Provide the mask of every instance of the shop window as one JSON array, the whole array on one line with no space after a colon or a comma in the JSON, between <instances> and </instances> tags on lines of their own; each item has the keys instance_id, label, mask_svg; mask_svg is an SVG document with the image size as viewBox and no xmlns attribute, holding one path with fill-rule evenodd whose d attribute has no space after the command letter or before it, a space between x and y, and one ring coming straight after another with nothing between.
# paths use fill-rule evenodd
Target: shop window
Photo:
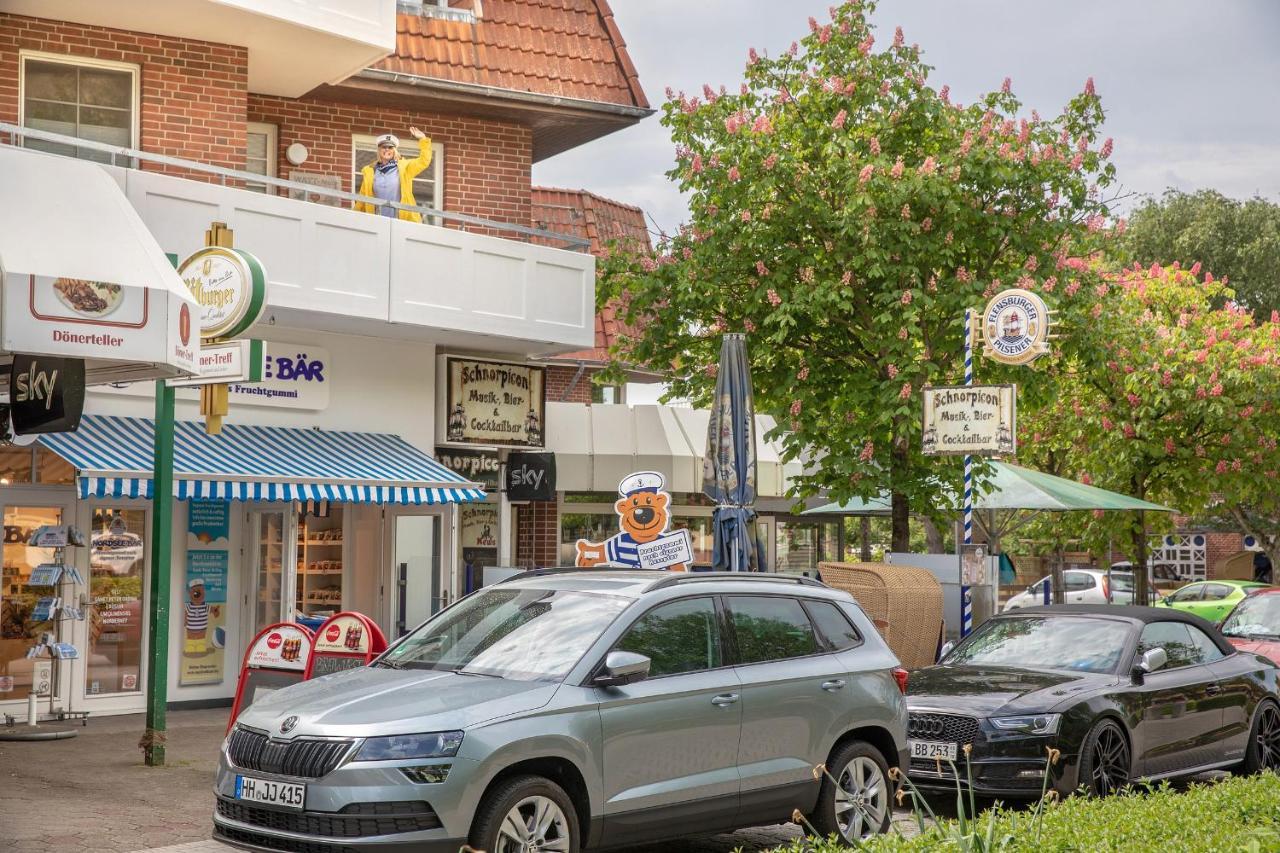
<instances>
[{"instance_id":1,"label":"shop window","mask_svg":"<svg viewBox=\"0 0 1280 853\"><path fill-rule=\"evenodd\" d=\"M431 165L413 180L414 196L417 204L439 210L443 209L444 199L444 145L433 141ZM376 135L352 135L352 154L353 192L359 192L362 181L362 169L366 166L375 163L377 159ZM406 159L418 156L418 141L407 134L407 127L401 131L392 131L400 140L400 152ZM440 224L432 219L430 224Z\"/></svg>"},{"instance_id":2,"label":"shop window","mask_svg":"<svg viewBox=\"0 0 1280 853\"><path fill-rule=\"evenodd\" d=\"M73 466L55 453L45 448L37 446L19 447L6 446L0 448L0 486L37 483L48 485L69 485L74 483L75 473Z\"/></svg>"},{"instance_id":3,"label":"shop window","mask_svg":"<svg viewBox=\"0 0 1280 853\"><path fill-rule=\"evenodd\" d=\"M296 595L295 608L304 615L326 617L341 611L343 606L344 548L343 506L329 504L321 516L304 512L299 519Z\"/></svg>"},{"instance_id":4,"label":"shop window","mask_svg":"<svg viewBox=\"0 0 1280 853\"><path fill-rule=\"evenodd\" d=\"M0 486L31 482L33 477L34 459L34 448L28 447L0 446Z\"/></svg>"},{"instance_id":5,"label":"shop window","mask_svg":"<svg viewBox=\"0 0 1280 853\"><path fill-rule=\"evenodd\" d=\"M28 650L39 641L44 633L51 632L60 638L59 625L54 619L37 619L35 613L39 599L57 594L51 588L27 586L32 570L41 564L51 562L55 555L54 549L29 547L26 542L38 527L62 523L62 511L55 507L31 507L6 505L4 509L3 561L0 571L0 700L24 698L30 691L34 676L43 670L45 677L52 671L49 659L33 660L25 658Z\"/></svg>"},{"instance_id":6,"label":"shop window","mask_svg":"<svg viewBox=\"0 0 1280 853\"><path fill-rule=\"evenodd\" d=\"M24 54L21 58L20 78L22 126L122 147L137 147L138 67L128 64L50 56ZM113 155L91 149L27 138L24 144L29 148L107 163L113 162ZM124 158L115 158L116 165L129 165L130 161Z\"/></svg>"},{"instance_id":7,"label":"shop window","mask_svg":"<svg viewBox=\"0 0 1280 853\"><path fill-rule=\"evenodd\" d=\"M246 152L244 170L250 172L268 177L276 177L277 127L273 124L254 122L248 122L246 132ZM274 195L274 187L266 183L246 182L245 188L254 191Z\"/></svg>"},{"instance_id":8,"label":"shop window","mask_svg":"<svg viewBox=\"0 0 1280 853\"><path fill-rule=\"evenodd\" d=\"M620 404L625 403L624 386L620 385L596 385L592 384L592 402L598 404Z\"/></svg>"},{"instance_id":9,"label":"shop window","mask_svg":"<svg viewBox=\"0 0 1280 853\"><path fill-rule=\"evenodd\" d=\"M95 508L90 545L90 583L89 646L85 669L85 692L89 695L140 692L143 640L146 511L140 509Z\"/></svg>"},{"instance_id":10,"label":"shop window","mask_svg":"<svg viewBox=\"0 0 1280 853\"><path fill-rule=\"evenodd\" d=\"M776 525L776 572L810 572L816 570L820 561L838 561L840 557L839 549L838 522L804 522L779 519Z\"/></svg>"},{"instance_id":11,"label":"shop window","mask_svg":"<svg viewBox=\"0 0 1280 853\"><path fill-rule=\"evenodd\" d=\"M689 530L694 558L695 566L710 565L713 558L714 540L712 520L710 516L673 515L671 525L672 529L685 529Z\"/></svg>"},{"instance_id":12,"label":"shop window","mask_svg":"<svg viewBox=\"0 0 1280 853\"><path fill-rule=\"evenodd\" d=\"M74 483L75 477L74 467L64 459L52 451L42 448L36 448L35 461L36 482L43 484L69 485Z\"/></svg>"},{"instance_id":13,"label":"shop window","mask_svg":"<svg viewBox=\"0 0 1280 853\"><path fill-rule=\"evenodd\" d=\"M575 565L577 556L576 543L580 538L599 543L618 532L618 516L613 513L566 513L561 513L561 534L559 552L559 565L566 566Z\"/></svg>"}]
</instances>

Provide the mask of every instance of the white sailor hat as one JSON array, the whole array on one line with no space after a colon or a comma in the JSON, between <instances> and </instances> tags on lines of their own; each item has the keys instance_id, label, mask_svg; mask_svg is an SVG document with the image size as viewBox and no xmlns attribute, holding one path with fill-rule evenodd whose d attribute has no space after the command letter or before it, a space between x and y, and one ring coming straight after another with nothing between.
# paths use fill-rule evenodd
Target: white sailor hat
<instances>
[{"instance_id":1,"label":"white sailor hat","mask_svg":"<svg viewBox=\"0 0 1280 853\"><path fill-rule=\"evenodd\" d=\"M665 482L663 475L657 472L646 471L631 474L622 481L619 486L619 494L625 497L640 492L658 492L664 488Z\"/></svg>"},{"instance_id":2,"label":"white sailor hat","mask_svg":"<svg viewBox=\"0 0 1280 853\"><path fill-rule=\"evenodd\" d=\"M204 580L199 578L194 578L189 580L187 585L189 589L193 589L197 586L204 586L205 584Z\"/></svg>"},{"instance_id":3,"label":"white sailor hat","mask_svg":"<svg viewBox=\"0 0 1280 853\"><path fill-rule=\"evenodd\" d=\"M398 148L400 143L398 138L395 135L387 133L377 137L376 144L379 147L386 145Z\"/></svg>"}]
</instances>

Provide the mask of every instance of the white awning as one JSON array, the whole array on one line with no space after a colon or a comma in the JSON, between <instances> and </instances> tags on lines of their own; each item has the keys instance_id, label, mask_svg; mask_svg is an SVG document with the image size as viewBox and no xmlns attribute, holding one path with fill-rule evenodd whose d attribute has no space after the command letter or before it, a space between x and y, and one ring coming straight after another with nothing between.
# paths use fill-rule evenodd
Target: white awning
<instances>
[{"instance_id":1,"label":"white awning","mask_svg":"<svg viewBox=\"0 0 1280 853\"><path fill-rule=\"evenodd\" d=\"M662 473L667 481L667 490L674 493L696 493L701 491L702 459L705 449L709 411L658 405L594 405L548 402L546 419L547 449L555 453L558 491L615 493L620 481L630 473L648 469ZM792 477L801 471L800 463L781 463L782 446L763 438L777 423L769 416L757 415L758 494L761 498L784 497Z\"/></svg>"},{"instance_id":2,"label":"white awning","mask_svg":"<svg viewBox=\"0 0 1280 853\"><path fill-rule=\"evenodd\" d=\"M0 206L0 289L0 351L84 358L90 384L194 374L199 351L199 306L109 171L93 162L6 146L0 146L0 180L6 203ZM78 301L74 294L77 285L87 297ZM116 291L98 289L102 284L119 286Z\"/></svg>"}]
</instances>

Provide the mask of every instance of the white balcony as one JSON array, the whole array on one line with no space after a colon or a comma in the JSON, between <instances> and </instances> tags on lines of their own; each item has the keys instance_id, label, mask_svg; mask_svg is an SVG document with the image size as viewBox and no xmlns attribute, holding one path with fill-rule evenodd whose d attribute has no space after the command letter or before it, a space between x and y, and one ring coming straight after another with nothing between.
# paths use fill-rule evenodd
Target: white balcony
<instances>
[{"instance_id":1,"label":"white balcony","mask_svg":"<svg viewBox=\"0 0 1280 853\"><path fill-rule=\"evenodd\" d=\"M247 47L249 55L248 85L251 92L297 98L319 85L338 82L390 53L395 43L396 0L162 0L7 0L3 10L17 14Z\"/></svg>"},{"instance_id":2,"label":"white balcony","mask_svg":"<svg viewBox=\"0 0 1280 853\"><path fill-rule=\"evenodd\" d=\"M471 350L530 355L575 351L594 345L595 258L588 253L541 245L530 240L585 247L583 241L530 228L422 208L426 215L449 223L449 227L403 221L338 207L359 196L149 154L78 140L75 144L156 165L180 165L231 180L247 178L275 184L279 192L328 193L332 205L267 194L131 168L101 166L115 178L163 251L185 257L203 246L204 232L214 220L233 228L235 247L254 253L262 261L269 280L267 321L286 327L422 341ZM26 129L26 137L62 142L68 138ZM0 144L11 138L22 129L0 123ZM514 239L491 236L493 232L510 234Z\"/></svg>"}]
</instances>

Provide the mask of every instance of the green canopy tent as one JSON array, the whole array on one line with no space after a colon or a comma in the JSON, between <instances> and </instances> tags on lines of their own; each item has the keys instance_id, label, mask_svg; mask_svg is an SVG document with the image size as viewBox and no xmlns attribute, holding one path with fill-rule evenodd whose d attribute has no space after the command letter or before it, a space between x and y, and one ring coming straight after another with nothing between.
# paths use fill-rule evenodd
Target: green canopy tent
<instances>
[{"instance_id":1,"label":"green canopy tent","mask_svg":"<svg viewBox=\"0 0 1280 853\"><path fill-rule=\"evenodd\" d=\"M980 525L985 529L992 553L998 552L999 540L1023 526L1041 512L1064 512L1093 510L1175 512L1172 508L1005 462L989 461L990 472L975 488L974 506ZM844 503L831 503L804 511L805 515L879 516L888 514L890 499L887 491L869 500L854 499ZM941 486L945 502L958 511L958 502L952 488ZM1004 516L998 520L998 511Z\"/></svg>"}]
</instances>

